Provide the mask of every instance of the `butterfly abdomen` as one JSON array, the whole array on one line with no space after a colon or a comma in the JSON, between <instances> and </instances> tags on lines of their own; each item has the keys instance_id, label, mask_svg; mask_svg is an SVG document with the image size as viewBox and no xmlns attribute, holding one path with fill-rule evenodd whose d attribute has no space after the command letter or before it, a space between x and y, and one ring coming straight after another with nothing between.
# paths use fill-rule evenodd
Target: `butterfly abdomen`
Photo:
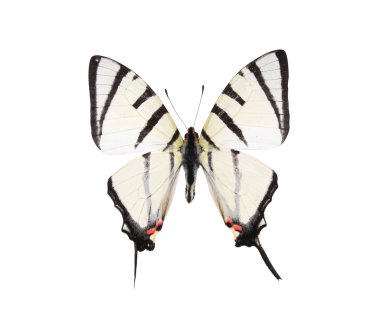
<instances>
[{"instance_id":1,"label":"butterfly abdomen","mask_svg":"<svg viewBox=\"0 0 380 316\"><path fill-rule=\"evenodd\" d=\"M198 134L194 130L194 128L190 127L185 135L185 139L182 151L183 166L185 171L186 182L185 197L189 204L194 198L195 194L195 187L197 172L200 165L199 159L200 151L200 147L198 141Z\"/></svg>"},{"instance_id":2,"label":"butterfly abdomen","mask_svg":"<svg viewBox=\"0 0 380 316\"><path fill-rule=\"evenodd\" d=\"M259 240L260 231L266 226L264 211L277 187L277 177L274 171L256 159L238 151L242 149L260 149L276 147L284 142L289 130L288 82L289 76L287 56L284 50L274 50L254 60L240 70L231 80L218 98L199 136L192 127L188 128L184 141L164 104L145 81L130 69L111 59L103 56L92 56L89 67L89 87L91 106L91 129L94 142L103 152L111 155L141 151L145 153L131 161L112 175L108 182L108 193L123 217L122 231L135 243L135 254L134 276L136 280L138 251L155 249L155 237L161 229L172 200L181 165L185 168L186 186L186 199L189 203L194 199L196 178L199 165L204 170L210 191L227 227L232 231L236 246L256 247L265 263L276 278L281 279L269 260Z\"/></svg>"}]
</instances>

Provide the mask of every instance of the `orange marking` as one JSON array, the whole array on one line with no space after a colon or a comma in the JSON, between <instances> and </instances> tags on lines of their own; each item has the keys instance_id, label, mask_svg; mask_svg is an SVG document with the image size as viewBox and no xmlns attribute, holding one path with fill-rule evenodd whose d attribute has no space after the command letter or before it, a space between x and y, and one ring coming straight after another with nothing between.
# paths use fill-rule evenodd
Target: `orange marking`
<instances>
[{"instance_id":1,"label":"orange marking","mask_svg":"<svg viewBox=\"0 0 380 316\"><path fill-rule=\"evenodd\" d=\"M228 227L232 228L236 231L241 232L242 230L242 226L234 224L234 223L231 218L226 218L225 223L226 223Z\"/></svg>"},{"instance_id":2,"label":"orange marking","mask_svg":"<svg viewBox=\"0 0 380 316\"><path fill-rule=\"evenodd\" d=\"M230 218L228 218L224 221L227 223L232 225L233 223L232 219Z\"/></svg>"},{"instance_id":3,"label":"orange marking","mask_svg":"<svg viewBox=\"0 0 380 316\"><path fill-rule=\"evenodd\" d=\"M234 225L236 224L232 225L233 229L236 231L242 232L240 231L242 231L242 227L239 225Z\"/></svg>"},{"instance_id":4,"label":"orange marking","mask_svg":"<svg viewBox=\"0 0 380 316\"><path fill-rule=\"evenodd\" d=\"M156 224L156 228L157 228L163 225L163 221L160 219Z\"/></svg>"},{"instance_id":5,"label":"orange marking","mask_svg":"<svg viewBox=\"0 0 380 316\"><path fill-rule=\"evenodd\" d=\"M147 233L146 231L147 235L151 235L155 233L155 232L160 230L161 229L163 224L163 219L162 221L161 219L157 221L155 227L148 230L147 229Z\"/></svg>"},{"instance_id":6,"label":"orange marking","mask_svg":"<svg viewBox=\"0 0 380 316\"><path fill-rule=\"evenodd\" d=\"M155 233L156 232L156 228L152 228L148 230L147 230L146 234L147 232L147 235L151 235Z\"/></svg>"}]
</instances>

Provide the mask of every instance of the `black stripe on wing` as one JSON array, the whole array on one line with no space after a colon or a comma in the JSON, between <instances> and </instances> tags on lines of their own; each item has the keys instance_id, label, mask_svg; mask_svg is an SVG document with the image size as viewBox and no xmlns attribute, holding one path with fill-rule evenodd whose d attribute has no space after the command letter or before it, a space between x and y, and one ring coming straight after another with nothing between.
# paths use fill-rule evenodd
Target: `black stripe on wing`
<instances>
[{"instance_id":1,"label":"black stripe on wing","mask_svg":"<svg viewBox=\"0 0 380 316\"><path fill-rule=\"evenodd\" d=\"M168 113L164 105L160 105L162 106L156 110L149 119L146 124L146 125L139 134L138 138L134 147L137 148L138 146L153 129L162 117L167 113Z\"/></svg>"},{"instance_id":2,"label":"black stripe on wing","mask_svg":"<svg viewBox=\"0 0 380 316\"><path fill-rule=\"evenodd\" d=\"M214 172L213 166L213 162L212 153L210 150L208 153L207 151L208 163L209 167L211 172Z\"/></svg>"},{"instance_id":3,"label":"black stripe on wing","mask_svg":"<svg viewBox=\"0 0 380 316\"><path fill-rule=\"evenodd\" d=\"M170 157L170 178L173 178L174 164L174 153L172 152L169 153Z\"/></svg>"},{"instance_id":4,"label":"black stripe on wing","mask_svg":"<svg viewBox=\"0 0 380 316\"><path fill-rule=\"evenodd\" d=\"M118 63L120 68L113 80L112 85L105 102L101 107L98 107L96 97L97 92L96 89L96 82L97 74L99 63L103 57L99 56L93 56L90 61L89 68L89 87L90 91L91 111L91 120L92 136L96 144L99 148L100 139L102 132L103 122L106 114L117 91L120 84L123 79L130 71L128 68ZM97 112L101 108L101 114L99 120L97 118Z\"/></svg>"},{"instance_id":5,"label":"black stripe on wing","mask_svg":"<svg viewBox=\"0 0 380 316\"><path fill-rule=\"evenodd\" d=\"M248 146L248 144L240 128L234 123L233 119L229 116L227 112L226 112L222 109L216 104L215 104L211 112L217 115L230 130L247 146Z\"/></svg>"},{"instance_id":6,"label":"black stripe on wing","mask_svg":"<svg viewBox=\"0 0 380 316\"><path fill-rule=\"evenodd\" d=\"M177 128L173 135L169 142L168 142L166 146L163 150L164 151L165 151L171 147L171 144L172 146L174 142L179 138L180 134L178 129Z\"/></svg>"},{"instance_id":7,"label":"black stripe on wing","mask_svg":"<svg viewBox=\"0 0 380 316\"><path fill-rule=\"evenodd\" d=\"M282 142L284 141L288 133L289 129L289 115L288 92L288 65L286 53L282 49L274 52L278 60L280 67L281 81L282 95L281 106L281 110L278 104L271 92L263 76L259 66L257 66L257 59L246 66L253 73L257 80L260 86L264 92L272 107L276 115L279 124L279 128L281 132ZM272 53L268 53L267 55Z\"/></svg>"},{"instance_id":8,"label":"black stripe on wing","mask_svg":"<svg viewBox=\"0 0 380 316\"><path fill-rule=\"evenodd\" d=\"M208 143L210 145L216 149L219 150L221 149L214 143L210 137L205 131L206 130L202 129L201 134L201 135Z\"/></svg>"},{"instance_id":9,"label":"black stripe on wing","mask_svg":"<svg viewBox=\"0 0 380 316\"><path fill-rule=\"evenodd\" d=\"M145 90L141 96L134 102L133 107L136 109L138 109L142 104L143 103L151 97L156 95L152 89L147 85L146 89Z\"/></svg>"},{"instance_id":10,"label":"black stripe on wing","mask_svg":"<svg viewBox=\"0 0 380 316\"><path fill-rule=\"evenodd\" d=\"M245 102L237 92L233 90L233 89L230 83L229 83L225 89L224 89L222 93L228 96L236 101L242 106L246 103Z\"/></svg>"}]
</instances>

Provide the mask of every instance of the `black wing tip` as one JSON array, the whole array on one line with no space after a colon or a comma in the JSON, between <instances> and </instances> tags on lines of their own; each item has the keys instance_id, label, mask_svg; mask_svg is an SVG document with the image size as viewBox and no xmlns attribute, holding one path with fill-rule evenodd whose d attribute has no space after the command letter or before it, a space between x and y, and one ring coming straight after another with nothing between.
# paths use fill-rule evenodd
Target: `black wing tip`
<instances>
[{"instance_id":1,"label":"black wing tip","mask_svg":"<svg viewBox=\"0 0 380 316\"><path fill-rule=\"evenodd\" d=\"M99 63L100 59L107 59L112 61L118 64L120 64L119 62L115 61L116 60L110 58L103 55L93 55L90 59L90 66L91 64L95 64Z\"/></svg>"},{"instance_id":2,"label":"black wing tip","mask_svg":"<svg viewBox=\"0 0 380 316\"><path fill-rule=\"evenodd\" d=\"M103 55L93 55L90 59L89 65L90 73L92 68L95 73L93 74L96 74L96 69L101 59L105 59L115 63L120 66L120 67L124 72L128 72L132 70L115 60L111 58L107 57Z\"/></svg>"},{"instance_id":3,"label":"black wing tip","mask_svg":"<svg viewBox=\"0 0 380 316\"><path fill-rule=\"evenodd\" d=\"M285 130L281 130L282 138L281 144L283 144L287 137L289 133L289 128Z\"/></svg>"},{"instance_id":4,"label":"black wing tip","mask_svg":"<svg viewBox=\"0 0 380 316\"><path fill-rule=\"evenodd\" d=\"M98 137L93 137L94 142L98 149L102 150L100 146L100 138Z\"/></svg>"},{"instance_id":5,"label":"black wing tip","mask_svg":"<svg viewBox=\"0 0 380 316\"><path fill-rule=\"evenodd\" d=\"M103 59L103 56L99 55L93 55L90 59L90 65L93 64L95 64L99 62L102 57Z\"/></svg>"},{"instance_id":6,"label":"black wing tip","mask_svg":"<svg viewBox=\"0 0 380 316\"><path fill-rule=\"evenodd\" d=\"M288 72L288 60L286 51L283 49L277 49L266 53L261 56L257 58L252 62L249 65L253 63L255 63L260 59L266 56L271 54L275 54L278 59L280 64L283 68L284 69L286 69L287 74Z\"/></svg>"},{"instance_id":7,"label":"black wing tip","mask_svg":"<svg viewBox=\"0 0 380 316\"><path fill-rule=\"evenodd\" d=\"M283 49L277 49L273 50L265 54L260 57L258 58L260 58L267 55L272 54L276 54L277 57L282 59L284 59L282 58L287 59L287 55L285 50Z\"/></svg>"},{"instance_id":8,"label":"black wing tip","mask_svg":"<svg viewBox=\"0 0 380 316\"><path fill-rule=\"evenodd\" d=\"M90 124L91 124L92 137L97 147L100 149L100 138L101 128L96 119L96 108L97 104L96 99L96 76L98 65L100 58L101 57L96 55L91 57L89 65L88 79L89 81L90 104L90 114L91 120Z\"/></svg>"},{"instance_id":9,"label":"black wing tip","mask_svg":"<svg viewBox=\"0 0 380 316\"><path fill-rule=\"evenodd\" d=\"M277 49L272 52L277 53L275 54L280 55L286 58L287 56L286 51L283 49Z\"/></svg>"},{"instance_id":10,"label":"black wing tip","mask_svg":"<svg viewBox=\"0 0 380 316\"><path fill-rule=\"evenodd\" d=\"M287 65L287 55L286 51L282 49L279 49L274 51L277 57L280 61L281 62L285 61Z\"/></svg>"},{"instance_id":11,"label":"black wing tip","mask_svg":"<svg viewBox=\"0 0 380 316\"><path fill-rule=\"evenodd\" d=\"M278 50L276 51L275 52L277 58L278 58L280 65L281 69L281 73L284 78L285 78L286 82L286 90L289 76L288 61L287 55L285 51L283 50Z\"/></svg>"},{"instance_id":12,"label":"black wing tip","mask_svg":"<svg viewBox=\"0 0 380 316\"><path fill-rule=\"evenodd\" d=\"M111 60L115 62L117 62L107 57L100 55L94 55L90 58L89 67L91 73L91 70L96 71L96 69L101 59L106 59Z\"/></svg>"},{"instance_id":13,"label":"black wing tip","mask_svg":"<svg viewBox=\"0 0 380 316\"><path fill-rule=\"evenodd\" d=\"M92 107L96 107L95 97L96 95L96 86L95 88L96 80L96 74L98 66L99 60L100 62L100 57L98 56L92 56L89 63L89 69L88 73L89 85L90 93L91 105Z\"/></svg>"}]
</instances>

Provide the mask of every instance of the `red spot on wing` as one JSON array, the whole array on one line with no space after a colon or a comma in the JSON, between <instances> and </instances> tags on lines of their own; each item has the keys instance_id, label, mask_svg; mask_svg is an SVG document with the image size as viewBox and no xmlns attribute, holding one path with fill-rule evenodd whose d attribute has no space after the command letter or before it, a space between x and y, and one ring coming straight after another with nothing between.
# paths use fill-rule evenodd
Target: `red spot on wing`
<instances>
[{"instance_id":1,"label":"red spot on wing","mask_svg":"<svg viewBox=\"0 0 380 316\"><path fill-rule=\"evenodd\" d=\"M230 229L231 227L236 231L237 231L241 232L242 230L242 226L235 224L234 223L231 218L227 218L225 219L225 223Z\"/></svg>"},{"instance_id":2,"label":"red spot on wing","mask_svg":"<svg viewBox=\"0 0 380 316\"><path fill-rule=\"evenodd\" d=\"M148 230L147 230L146 234L147 232L147 235L151 235L155 233L156 229L157 228L152 228Z\"/></svg>"},{"instance_id":3,"label":"red spot on wing","mask_svg":"<svg viewBox=\"0 0 380 316\"><path fill-rule=\"evenodd\" d=\"M160 231L163 225L163 220L161 219L157 221L156 225L155 229L156 227L156 230Z\"/></svg>"},{"instance_id":4,"label":"red spot on wing","mask_svg":"<svg viewBox=\"0 0 380 316\"><path fill-rule=\"evenodd\" d=\"M239 225L235 225L235 224L231 226L237 231L241 232L242 231L242 227Z\"/></svg>"},{"instance_id":5,"label":"red spot on wing","mask_svg":"<svg viewBox=\"0 0 380 316\"><path fill-rule=\"evenodd\" d=\"M161 219L157 221L155 226L154 228L150 228L147 232L146 231L147 235L151 235L155 233L156 231L160 231L162 228L163 224L163 220Z\"/></svg>"}]
</instances>

